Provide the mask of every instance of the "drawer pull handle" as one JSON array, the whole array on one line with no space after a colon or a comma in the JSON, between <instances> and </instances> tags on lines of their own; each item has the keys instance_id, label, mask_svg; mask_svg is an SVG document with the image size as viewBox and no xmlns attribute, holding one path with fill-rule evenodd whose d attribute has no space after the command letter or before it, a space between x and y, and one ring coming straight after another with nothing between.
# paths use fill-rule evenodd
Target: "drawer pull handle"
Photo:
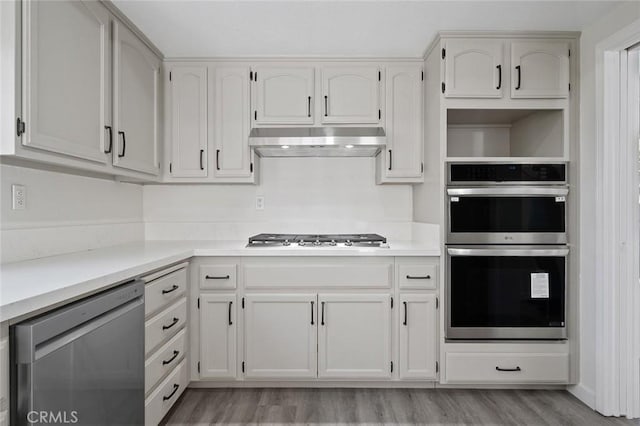
<instances>
[{"instance_id":1,"label":"drawer pull handle","mask_svg":"<svg viewBox=\"0 0 640 426\"><path fill-rule=\"evenodd\" d=\"M180 352L176 350L173 351L173 356L169 359L168 360L164 360L162 361L162 365L166 365L171 363L171 362L177 358Z\"/></svg>"},{"instance_id":2,"label":"drawer pull handle","mask_svg":"<svg viewBox=\"0 0 640 426\"><path fill-rule=\"evenodd\" d=\"M163 325L162 329L165 330L169 329L176 325L179 321L179 319L175 317L174 316L172 323L169 325L165 326Z\"/></svg>"},{"instance_id":3,"label":"drawer pull handle","mask_svg":"<svg viewBox=\"0 0 640 426\"><path fill-rule=\"evenodd\" d=\"M218 280L228 280L230 277L230 275L222 276L213 276L207 275L206 274L205 279Z\"/></svg>"},{"instance_id":4,"label":"drawer pull handle","mask_svg":"<svg viewBox=\"0 0 640 426\"><path fill-rule=\"evenodd\" d=\"M178 289L179 287L178 285L174 285L169 289L164 289L162 290L162 294L166 294L171 293Z\"/></svg>"},{"instance_id":5,"label":"drawer pull handle","mask_svg":"<svg viewBox=\"0 0 640 426\"><path fill-rule=\"evenodd\" d=\"M167 396L163 396L163 401L164 401L168 400L172 398L179 388L179 386L178 384L174 384L173 387L173 391Z\"/></svg>"},{"instance_id":6,"label":"drawer pull handle","mask_svg":"<svg viewBox=\"0 0 640 426\"><path fill-rule=\"evenodd\" d=\"M514 368L501 368L497 366L495 367L496 371L509 372L517 372L521 371L521 369L518 365Z\"/></svg>"},{"instance_id":7,"label":"drawer pull handle","mask_svg":"<svg viewBox=\"0 0 640 426\"><path fill-rule=\"evenodd\" d=\"M431 279L431 277L430 275L422 276L416 276L406 275L406 279L410 279L408 280L415 279Z\"/></svg>"}]
</instances>

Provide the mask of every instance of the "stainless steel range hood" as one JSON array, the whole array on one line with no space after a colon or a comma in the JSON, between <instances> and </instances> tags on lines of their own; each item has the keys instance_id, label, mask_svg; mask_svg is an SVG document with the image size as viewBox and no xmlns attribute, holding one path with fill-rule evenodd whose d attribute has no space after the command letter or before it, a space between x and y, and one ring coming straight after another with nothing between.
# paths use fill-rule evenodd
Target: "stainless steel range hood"
<instances>
[{"instance_id":1,"label":"stainless steel range hood","mask_svg":"<svg viewBox=\"0 0 640 426\"><path fill-rule=\"evenodd\" d=\"M385 146L386 140L384 129L380 127L306 127L304 128L255 128L250 131L249 144L260 157L375 157Z\"/></svg>"}]
</instances>

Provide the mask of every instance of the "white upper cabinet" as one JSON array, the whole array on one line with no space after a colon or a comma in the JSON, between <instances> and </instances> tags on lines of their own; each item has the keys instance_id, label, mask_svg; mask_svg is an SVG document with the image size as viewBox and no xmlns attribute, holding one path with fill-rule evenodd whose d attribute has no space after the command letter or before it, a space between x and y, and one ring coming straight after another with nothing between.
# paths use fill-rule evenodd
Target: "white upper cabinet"
<instances>
[{"instance_id":1,"label":"white upper cabinet","mask_svg":"<svg viewBox=\"0 0 640 426\"><path fill-rule=\"evenodd\" d=\"M473 39L453 39L445 41L443 49L443 56L445 64L444 77L444 96L450 98L462 97L481 98L501 98L503 93L504 77L504 42L499 40Z\"/></svg>"},{"instance_id":2,"label":"white upper cabinet","mask_svg":"<svg viewBox=\"0 0 640 426\"><path fill-rule=\"evenodd\" d=\"M400 355L399 370L401 379L436 379L436 360L438 343L437 338L437 331L436 296L432 294L400 294L400 331L399 335L400 347Z\"/></svg>"},{"instance_id":3,"label":"white upper cabinet","mask_svg":"<svg viewBox=\"0 0 640 426\"><path fill-rule=\"evenodd\" d=\"M235 294L202 294L200 298L200 358L201 362L200 373L200 378L236 378L236 346L237 324L236 314L237 310Z\"/></svg>"},{"instance_id":4,"label":"white upper cabinet","mask_svg":"<svg viewBox=\"0 0 640 426\"><path fill-rule=\"evenodd\" d=\"M317 374L317 315L316 294L247 294L245 302L244 336L245 340L245 378L315 378Z\"/></svg>"},{"instance_id":5,"label":"white upper cabinet","mask_svg":"<svg viewBox=\"0 0 640 426\"><path fill-rule=\"evenodd\" d=\"M213 136L214 142L214 178L236 178L251 177L253 173L252 158L252 153L249 147L250 117L249 68L242 66L237 67L218 67L210 70L210 79L213 83L210 89L210 105L213 104L214 119L208 121L211 126L210 132Z\"/></svg>"},{"instance_id":6,"label":"white upper cabinet","mask_svg":"<svg viewBox=\"0 0 640 426\"><path fill-rule=\"evenodd\" d=\"M564 98L569 96L569 45L568 41L544 40L529 40L527 41L512 41L511 46L512 77L511 98Z\"/></svg>"},{"instance_id":7,"label":"white upper cabinet","mask_svg":"<svg viewBox=\"0 0 640 426\"><path fill-rule=\"evenodd\" d=\"M111 91L110 78L110 15L102 5L93 1L24 1L23 6L24 37L23 52L24 56L23 83L23 120L27 125L21 142L26 146L41 149L78 158L106 164L110 158L105 152L110 150L109 131L105 126L110 126L111 113L110 108Z\"/></svg>"},{"instance_id":8,"label":"white upper cabinet","mask_svg":"<svg viewBox=\"0 0 640 426\"><path fill-rule=\"evenodd\" d=\"M254 105L253 118L255 124L279 124L283 125L294 124L314 124L313 114L314 74L314 68L310 67L257 67L252 73L254 80Z\"/></svg>"},{"instance_id":9,"label":"white upper cabinet","mask_svg":"<svg viewBox=\"0 0 640 426\"><path fill-rule=\"evenodd\" d=\"M159 173L158 154L158 138L159 120L158 113L160 60L128 28L115 22L114 27L114 146L114 165L128 169L155 175Z\"/></svg>"},{"instance_id":10,"label":"white upper cabinet","mask_svg":"<svg viewBox=\"0 0 640 426\"><path fill-rule=\"evenodd\" d=\"M381 122L381 104L380 99L381 87L381 69L376 66L334 66L321 68L322 87L321 112L321 123L326 124L377 124Z\"/></svg>"},{"instance_id":11,"label":"white upper cabinet","mask_svg":"<svg viewBox=\"0 0 640 426\"><path fill-rule=\"evenodd\" d=\"M171 69L170 93L171 99L171 175L175 177L207 177L207 67L201 66L199 67L175 67Z\"/></svg>"},{"instance_id":12,"label":"white upper cabinet","mask_svg":"<svg viewBox=\"0 0 640 426\"><path fill-rule=\"evenodd\" d=\"M347 378L384 379L391 378L391 299L389 294L320 294L318 298L319 306L318 357L318 378Z\"/></svg>"},{"instance_id":13,"label":"white upper cabinet","mask_svg":"<svg viewBox=\"0 0 640 426\"><path fill-rule=\"evenodd\" d=\"M418 66L406 66L404 67L388 67L386 71L385 97L386 107L386 150L381 154L384 158L383 164L378 165L382 168L383 181L402 181L406 178L422 178L423 138L423 99L422 68Z\"/></svg>"}]
</instances>

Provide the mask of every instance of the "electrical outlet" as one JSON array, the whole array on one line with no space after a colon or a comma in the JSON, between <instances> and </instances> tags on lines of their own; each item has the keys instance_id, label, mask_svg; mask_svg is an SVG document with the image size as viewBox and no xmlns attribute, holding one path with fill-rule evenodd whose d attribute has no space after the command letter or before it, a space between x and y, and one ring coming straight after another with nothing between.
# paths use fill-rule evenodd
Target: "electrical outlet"
<instances>
[{"instance_id":1,"label":"electrical outlet","mask_svg":"<svg viewBox=\"0 0 640 426\"><path fill-rule=\"evenodd\" d=\"M256 210L264 210L264 206L265 200L263 196L257 196L256 199Z\"/></svg>"},{"instance_id":2,"label":"electrical outlet","mask_svg":"<svg viewBox=\"0 0 640 426\"><path fill-rule=\"evenodd\" d=\"M26 189L24 185L14 184L12 187L12 210L24 210L26 206Z\"/></svg>"}]
</instances>

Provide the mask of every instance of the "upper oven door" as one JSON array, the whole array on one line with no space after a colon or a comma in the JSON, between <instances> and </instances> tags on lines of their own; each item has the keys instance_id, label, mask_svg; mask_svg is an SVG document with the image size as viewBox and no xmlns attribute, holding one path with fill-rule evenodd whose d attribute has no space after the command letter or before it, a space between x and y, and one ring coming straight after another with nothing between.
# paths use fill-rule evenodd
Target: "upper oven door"
<instances>
[{"instance_id":1,"label":"upper oven door","mask_svg":"<svg viewBox=\"0 0 640 426\"><path fill-rule=\"evenodd\" d=\"M569 249L565 246L448 246L447 251L446 313L447 321L446 338L452 339L566 339L566 318L567 264Z\"/></svg>"},{"instance_id":2,"label":"upper oven door","mask_svg":"<svg viewBox=\"0 0 640 426\"><path fill-rule=\"evenodd\" d=\"M452 244L563 244L567 242L566 229L567 208L566 207L567 187L504 187L458 188L447 188L448 202L448 224L447 243Z\"/></svg>"}]
</instances>

